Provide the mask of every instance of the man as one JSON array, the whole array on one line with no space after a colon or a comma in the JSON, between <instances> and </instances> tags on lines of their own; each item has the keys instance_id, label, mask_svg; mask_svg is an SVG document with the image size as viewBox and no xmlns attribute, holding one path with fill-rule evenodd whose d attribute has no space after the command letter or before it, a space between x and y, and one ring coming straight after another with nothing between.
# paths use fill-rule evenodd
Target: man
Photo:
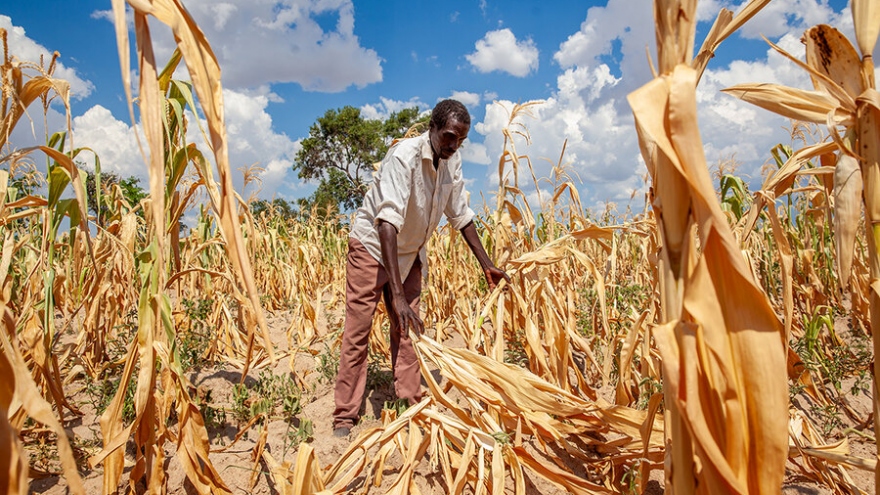
<instances>
[{"instance_id":1,"label":"man","mask_svg":"<svg viewBox=\"0 0 880 495\"><path fill-rule=\"evenodd\" d=\"M433 109L428 132L417 137L402 140L390 149L381 164L362 206L357 212L350 236L347 266L346 313L339 368L335 391L334 436L347 436L359 417L359 410L364 396L367 370L368 340L373 315L380 296L384 297L391 324L390 336L395 393L411 405L421 401L421 378L418 362L407 330L420 334L424 329L419 314L419 298L421 290L421 269L426 260L424 249L428 239L437 227L443 213L453 228L459 229L481 266L491 290L503 278L509 280L506 274L494 266L483 248L473 223L474 212L469 208L461 170L461 158L458 150L470 130L470 117L465 107L456 100L443 100Z\"/></svg>"}]
</instances>

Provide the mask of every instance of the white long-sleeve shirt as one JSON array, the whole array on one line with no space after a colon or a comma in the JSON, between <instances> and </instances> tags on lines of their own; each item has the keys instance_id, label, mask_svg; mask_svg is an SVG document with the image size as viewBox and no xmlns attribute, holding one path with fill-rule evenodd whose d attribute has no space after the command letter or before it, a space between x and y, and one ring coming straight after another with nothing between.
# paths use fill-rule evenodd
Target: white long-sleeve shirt
<instances>
[{"instance_id":1,"label":"white long-sleeve shirt","mask_svg":"<svg viewBox=\"0 0 880 495\"><path fill-rule=\"evenodd\" d=\"M417 137L401 140L388 151L364 199L364 203L357 211L350 235L361 242L372 256L382 264L381 247L377 227L378 220L384 220L397 228L398 260L401 278L405 279L413 265L417 256L421 256L422 266L427 268L427 261L424 251L425 244L437 227L444 213L453 229L459 230L473 220L475 213L469 206L461 168L461 156L457 150L448 160L440 159L436 171L433 165L433 156L428 132Z\"/></svg>"}]
</instances>

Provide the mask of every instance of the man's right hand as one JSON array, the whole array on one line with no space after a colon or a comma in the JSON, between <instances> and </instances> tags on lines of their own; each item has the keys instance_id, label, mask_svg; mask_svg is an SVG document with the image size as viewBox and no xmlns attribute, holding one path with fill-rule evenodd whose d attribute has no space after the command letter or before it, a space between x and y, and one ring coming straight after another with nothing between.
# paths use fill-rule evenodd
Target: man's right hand
<instances>
[{"instance_id":1,"label":"man's right hand","mask_svg":"<svg viewBox=\"0 0 880 495\"><path fill-rule=\"evenodd\" d=\"M419 337L424 331L423 322L407 303L405 299L402 295L398 297L392 295L392 306L391 310L396 318L401 332L406 332L411 329Z\"/></svg>"}]
</instances>

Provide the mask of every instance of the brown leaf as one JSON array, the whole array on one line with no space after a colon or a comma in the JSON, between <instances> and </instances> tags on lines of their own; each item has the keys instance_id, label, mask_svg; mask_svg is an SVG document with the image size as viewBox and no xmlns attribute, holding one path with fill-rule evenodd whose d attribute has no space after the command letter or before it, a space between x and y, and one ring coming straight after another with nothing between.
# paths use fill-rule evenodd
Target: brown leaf
<instances>
[{"instance_id":1,"label":"brown leaf","mask_svg":"<svg viewBox=\"0 0 880 495\"><path fill-rule=\"evenodd\" d=\"M842 87L847 93L854 97L860 94L863 90L861 71L861 61L853 46L847 38L835 28L822 24L813 27L806 31L804 38L806 42L806 58L807 64L814 68ZM829 90L822 81L814 78L814 83L817 89Z\"/></svg>"}]
</instances>

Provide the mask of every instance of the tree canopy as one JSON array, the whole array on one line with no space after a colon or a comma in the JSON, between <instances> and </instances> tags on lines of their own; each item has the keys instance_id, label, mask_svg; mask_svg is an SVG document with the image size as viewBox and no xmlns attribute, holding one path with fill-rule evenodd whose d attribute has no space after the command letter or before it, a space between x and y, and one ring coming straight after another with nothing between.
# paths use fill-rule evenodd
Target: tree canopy
<instances>
[{"instance_id":1,"label":"tree canopy","mask_svg":"<svg viewBox=\"0 0 880 495\"><path fill-rule=\"evenodd\" d=\"M309 137L303 140L301 150L297 153L293 167L300 179L319 181L317 190L310 198L301 201L301 209L315 205L326 211L335 207L341 210L352 210L359 206L370 182L373 165L383 158L394 139L403 137L409 129L418 124L426 129L429 115L420 117L418 107L408 108L391 114L386 120L364 118L358 108L347 106L340 109L330 109L310 127Z\"/></svg>"},{"instance_id":2,"label":"tree canopy","mask_svg":"<svg viewBox=\"0 0 880 495\"><path fill-rule=\"evenodd\" d=\"M114 172L108 172L106 171L101 173L100 183L102 195L106 198L111 192L111 188L118 187L122 195L130 206L134 207L149 194L140 185L140 179L134 176L123 177ZM87 194L88 210L95 214L99 224L103 224L102 220L110 210L107 204L98 205L98 198L96 186L96 174L91 170L86 169L86 190ZM142 211L138 214L143 215Z\"/></svg>"}]
</instances>

